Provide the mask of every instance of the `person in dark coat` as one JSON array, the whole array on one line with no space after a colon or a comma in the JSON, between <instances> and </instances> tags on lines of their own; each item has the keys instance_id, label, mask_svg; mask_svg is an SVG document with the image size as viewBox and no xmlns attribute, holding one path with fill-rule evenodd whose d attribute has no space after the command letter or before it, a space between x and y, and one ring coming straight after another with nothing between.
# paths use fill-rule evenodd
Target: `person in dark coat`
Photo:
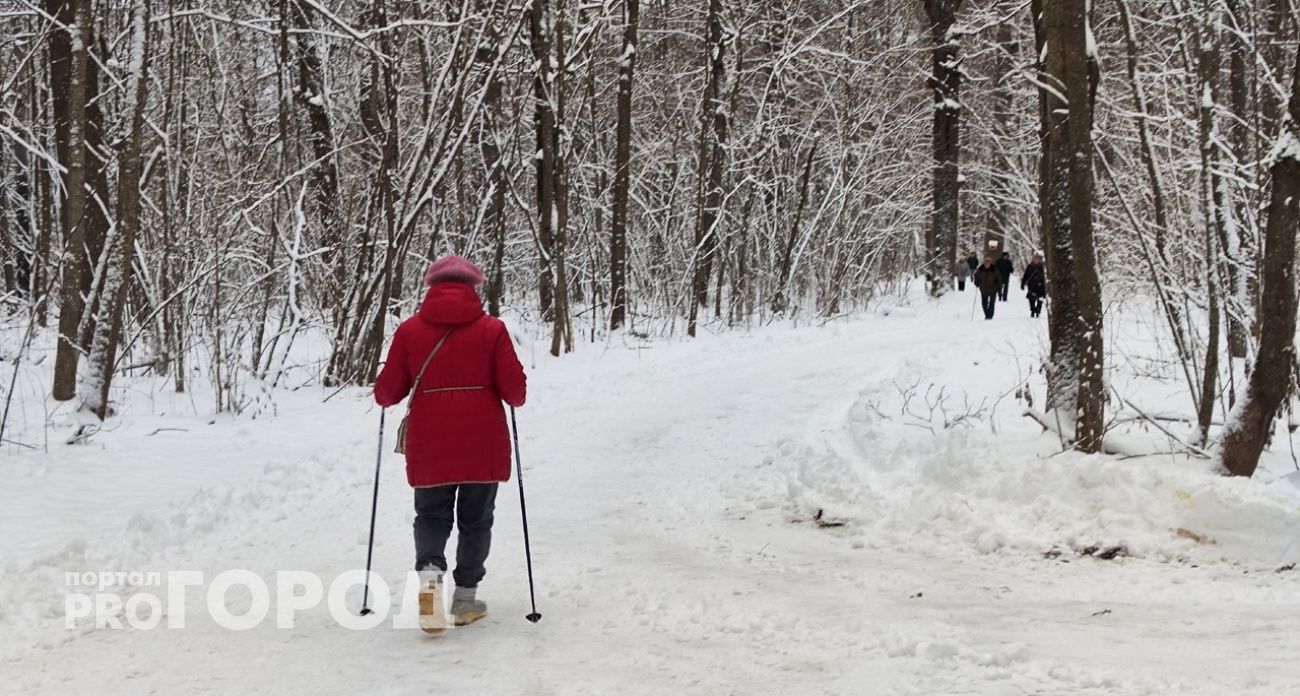
<instances>
[{"instance_id":1,"label":"person in dark coat","mask_svg":"<svg viewBox=\"0 0 1300 696\"><path fill-rule=\"evenodd\" d=\"M445 616L441 614L443 575L448 568L444 550L455 523L459 530L451 614L459 626L485 617L487 606L475 596L489 551L497 486L510 478L511 441L502 402L516 408L525 404L526 378L504 323L486 314L476 290L484 281L484 275L472 262L455 255L434 261L426 275L427 294L417 314L399 326L374 389L374 399L382 407L394 406L409 396L404 442L407 482L414 488L416 569L420 580L421 627L431 634L445 629Z\"/></svg>"},{"instance_id":2,"label":"person in dark coat","mask_svg":"<svg viewBox=\"0 0 1300 696\"><path fill-rule=\"evenodd\" d=\"M1006 301L1008 298L1008 290L1011 276L1014 270L1013 264L1010 258L1009 252L1003 252L996 263L996 267L1001 276L1002 283L999 296L1001 301Z\"/></svg>"},{"instance_id":3,"label":"person in dark coat","mask_svg":"<svg viewBox=\"0 0 1300 696\"><path fill-rule=\"evenodd\" d=\"M1002 276L994 265L992 257L986 256L982 265L977 268L974 278L974 283L981 295L981 302L986 320L993 320L998 295L1003 286Z\"/></svg>"},{"instance_id":4,"label":"person in dark coat","mask_svg":"<svg viewBox=\"0 0 1300 696\"><path fill-rule=\"evenodd\" d=\"M1040 316L1046 291L1045 286L1045 274L1041 256L1035 253L1030 263L1023 269L1020 286L1022 290L1026 290L1032 319Z\"/></svg>"},{"instance_id":5,"label":"person in dark coat","mask_svg":"<svg viewBox=\"0 0 1300 696\"><path fill-rule=\"evenodd\" d=\"M980 264L980 260L976 253L971 251L965 260L968 266L970 274L973 275Z\"/></svg>"}]
</instances>

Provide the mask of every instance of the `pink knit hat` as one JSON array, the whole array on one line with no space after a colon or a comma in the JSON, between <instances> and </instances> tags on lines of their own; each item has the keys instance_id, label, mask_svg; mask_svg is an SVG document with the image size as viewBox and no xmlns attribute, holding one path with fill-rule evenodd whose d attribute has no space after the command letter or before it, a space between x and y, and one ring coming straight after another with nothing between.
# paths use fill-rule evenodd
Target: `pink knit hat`
<instances>
[{"instance_id":1,"label":"pink knit hat","mask_svg":"<svg viewBox=\"0 0 1300 696\"><path fill-rule=\"evenodd\" d=\"M476 287L484 283L485 277L482 271L474 264L468 260L458 255L449 255L441 258L431 264L424 278L425 285L430 287L437 283L446 282L460 282Z\"/></svg>"}]
</instances>

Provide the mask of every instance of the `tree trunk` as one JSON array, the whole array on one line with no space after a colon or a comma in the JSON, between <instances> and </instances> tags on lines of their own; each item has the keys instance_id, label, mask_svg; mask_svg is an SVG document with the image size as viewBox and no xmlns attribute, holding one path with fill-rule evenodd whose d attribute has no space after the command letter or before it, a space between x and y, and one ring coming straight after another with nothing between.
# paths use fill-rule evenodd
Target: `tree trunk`
<instances>
[{"instance_id":1,"label":"tree trunk","mask_svg":"<svg viewBox=\"0 0 1300 696\"><path fill-rule=\"evenodd\" d=\"M1048 328L1050 351L1046 373L1047 381L1046 405L1048 409L1073 409L1077 399L1080 356L1078 352L1078 306L1075 275L1070 238L1070 222L1068 200L1068 157L1064 153L1068 143L1065 113L1066 106L1063 102L1064 88L1059 78L1059 51L1045 58L1058 58L1038 64L1039 83L1050 88L1039 88L1040 136L1042 140L1038 187L1040 224L1046 263L1049 304ZM1047 0L1031 0L1036 46L1035 55L1044 60L1044 50L1052 38L1043 7Z\"/></svg>"},{"instance_id":2,"label":"tree trunk","mask_svg":"<svg viewBox=\"0 0 1300 696\"><path fill-rule=\"evenodd\" d=\"M1138 74L1138 59L1139 49L1127 0L1118 0L1121 24L1123 28L1126 42L1128 75L1134 95L1137 112L1135 119L1139 137L1139 153L1151 187L1155 232L1155 250L1159 263L1154 263L1153 283L1159 288L1169 285L1166 280L1172 269L1167 249L1167 239L1169 231L1167 199L1152 140L1146 95ZM1165 291L1161 290L1158 294L1181 361L1188 362L1191 358L1191 351L1184 333L1180 310ZM1154 277L1157 272L1163 277Z\"/></svg>"},{"instance_id":3,"label":"tree trunk","mask_svg":"<svg viewBox=\"0 0 1300 696\"><path fill-rule=\"evenodd\" d=\"M1258 285L1255 273L1256 230L1251 224L1253 218L1247 189L1224 182L1225 211L1225 252L1229 269L1228 305L1229 353L1232 358L1245 359L1257 304ZM1232 30L1228 32L1227 43L1229 57L1231 118L1229 124L1227 160L1233 179L1242 182L1254 181L1252 142L1249 80L1253 69L1253 59L1245 13L1242 7L1243 0L1226 0L1227 20Z\"/></svg>"},{"instance_id":4,"label":"tree trunk","mask_svg":"<svg viewBox=\"0 0 1300 696\"><path fill-rule=\"evenodd\" d=\"M722 21L722 0L709 0L707 20L706 64L707 68L704 97L701 110L700 187L700 202L695 235L691 291L692 299L688 320L688 335L695 336L699 308L708 306L708 284L717 250L724 192L723 179L726 163L726 151L729 133L729 115L727 105L726 49L729 42Z\"/></svg>"},{"instance_id":5,"label":"tree trunk","mask_svg":"<svg viewBox=\"0 0 1300 696\"><path fill-rule=\"evenodd\" d=\"M506 189L509 183L505 175L505 165L500 148L506 137L503 125L505 120L502 103L502 81L497 67L498 53L501 49L502 29L506 20L502 15L505 9L493 3L493 14L487 19L490 23L485 40L491 44L480 46L476 54L476 61L487 71L483 113L477 134L480 152L486 172L489 189L483 227L492 233L493 251L486 291L488 310L492 316L500 316L502 298L504 291L504 264L506 229ZM480 10L490 3L479 1Z\"/></svg>"},{"instance_id":6,"label":"tree trunk","mask_svg":"<svg viewBox=\"0 0 1300 696\"><path fill-rule=\"evenodd\" d=\"M808 201L809 187L818 141L814 140L808 152L800 184L799 197L786 244L782 252L780 266L778 266L776 291L772 303L772 313L777 314L785 312L789 305L789 301L792 294L790 287L794 250L799 237L801 220Z\"/></svg>"},{"instance_id":7,"label":"tree trunk","mask_svg":"<svg viewBox=\"0 0 1300 696\"><path fill-rule=\"evenodd\" d=\"M1068 101L1068 128L1070 144L1069 183L1069 209L1072 257L1074 265L1080 327L1079 352L1081 359L1077 409L1076 448L1087 453L1100 453L1104 431L1104 377L1103 322L1101 292L1092 227L1092 210L1094 183L1092 164L1093 148L1092 136L1095 89L1097 82L1097 64L1091 50L1093 42L1088 13L1089 0L1072 0L1055 6L1064 11L1061 46L1064 71L1062 75Z\"/></svg>"},{"instance_id":8,"label":"tree trunk","mask_svg":"<svg viewBox=\"0 0 1300 696\"><path fill-rule=\"evenodd\" d=\"M554 284L552 259L554 238L556 136L555 131L555 115L552 102L554 83L552 72L552 15L550 0L533 0L530 16L531 38L530 42L535 66L534 83L534 125L537 145L535 154L536 188L538 207L538 245L540 272L538 280L539 308L544 321L552 321Z\"/></svg>"},{"instance_id":9,"label":"tree trunk","mask_svg":"<svg viewBox=\"0 0 1300 696\"><path fill-rule=\"evenodd\" d=\"M991 172L991 188L995 199L990 212L988 239L997 243L997 249L1004 250L1012 228L1013 217L1018 207L1016 203L1018 169L1014 160L1019 150L1020 136L1013 125L1022 115L1016 111L1014 102L1015 86L1014 81L1019 80L1019 45L1014 36L1015 27L1008 21L998 26L997 41L998 47L992 112L993 118L992 129L997 139L995 145L999 165ZM958 225L958 244L960 245L960 226Z\"/></svg>"},{"instance_id":10,"label":"tree trunk","mask_svg":"<svg viewBox=\"0 0 1300 696\"><path fill-rule=\"evenodd\" d=\"M36 299L35 314L37 326L45 328L48 324L49 295L53 287L51 263L51 239L53 235L54 220L53 209L54 205L50 182L49 164L39 158L33 158L33 179L36 185L36 224L38 225L32 283L33 293Z\"/></svg>"},{"instance_id":11,"label":"tree trunk","mask_svg":"<svg viewBox=\"0 0 1300 696\"><path fill-rule=\"evenodd\" d=\"M632 99L637 51L637 31L639 0L624 0L624 23L623 50L619 64L612 227L610 245L610 292L611 302L610 329L618 329L625 323L627 298L627 242L626 238L629 203L631 134L632 130Z\"/></svg>"},{"instance_id":12,"label":"tree trunk","mask_svg":"<svg viewBox=\"0 0 1300 696\"><path fill-rule=\"evenodd\" d=\"M86 302L92 290L94 264L102 251L108 220L93 199L92 193L107 203L107 185L103 178L103 168L95 152L102 138L102 113L98 104L98 68L90 56L94 39L94 15L91 0L46 0L46 10L61 27L49 32L50 69L58 159L67 171L63 178L65 196L62 215L63 253L60 262L60 298L59 339L56 352L52 394L56 400L65 401L76 397L77 368L83 348L80 332L85 314L95 309Z\"/></svg>"},{"instance_id":13,"label":"tree trunk","mask_svg":"<svg viewBox=\"0 0 1300 696\"><path fill-rule=\"evenodd\" d=\"M7 165L0 165L0 245L3 245L5 291L30 302L42 291L34 282L34 266L37 260L33 252L36 246L35 233L30 212L33 208L32 191L32 177L35 159L15 145L9 158L13 163L12 173Z\"/></svg>"},{"instance_id":14,"label":"tree trunk","mask_svg":"<svg viewBox=\"0 0 1300 696\"><path fill-rule=\"evenodd\" d=\"M930 280L930 295L938 297L951 289L952 267L957 258L960 183L960 126L961 114L960 91L961 77L957 37L954 33L955 15L963 0L925 0L925 9L929 18L934 46L932 53L932 70L929 85L933 92L934 110L932 138L933 168L932 220L927 236L927 274Z\"/></svg>"},{"instance_id":15,"label":"tree trunk","mask_svg":"<svg viewBox=\"0 0 1300 696\"><path fill-rule=\"evenodd\" d=\"M1036 1L1033 6L1041 46L1045 43L1046 73L1041 81L1050 88L1039 91L1047 145L1043 170L1047 181L1042 188L1048 267L1054 274L1054 302L1049 329L1054 363L1049 371L1049 406L1065 412L1073 422L1076 448L1089 453L1099 452L1104 431L1104 365L1101 294L1092 229L1092 203L1093 193L1092 148L1093 104L1097 77L1095 57L1090 54L1091 36L1087 13L1087 0Z\"/></svg>"},{"instance_id":16,"label":"tree trunk","mask_svg":"<svg viewBox=\"0 0 1300 696\"><path fill-rule=\"evenodd\" d=\"M573 348L572 330L569 308L569 287L566 262L568 231L569 184L565 132L566 126L566 104L563 81L568 63L566 52L565 35L566 26L564 0L555 0L555 19L553 36L555 48L556 64L561 67L552 77L552 95L555 107L555 126L553 133L552 149L554 153L552 173L554 177L553 185L555 234L551 260L554 273L553 324L551 354L558 357L563 352L571 352Z\"/></svg>"},{"instance_id":17,"label":"tree trunk","mask_svg":"<svg viewBox=\"0 0 1300 696\"><path fill-rule=\"evenodd\" d=\"M1300 225L1300 109L1300 56L1299 52L1292 76L1292 89L1288 106L1289 118L1281 121L1279 134L1271 158L1272 190L1264 236L1260 343L1246 393L1225 430L1221 453L1223 467L1232 476L1251 476L1257 467L1260 454L1270 438L1274 418L1286 397L1295 355L1294 343L1297 307L1295 266L1297 229Z\"/></svg>"},{"instance_id":18,"label":"tree trunk","mask_svg":"<svg viewBox=\"0 0 1300 696\"><path fill-rule=\"evenodd\" d=\"M1227 212L1224 202L1224 184L1220 168L1221 150L1216 118L1218 78L1221 65L1218 44L1218 24L1222 18L1216 11L1209 14L1203 26L1198 27L1197 52L1198 56L1196 93L1198 97L1198 127L1200 142L1202 208L1204 212L1204 243L1205 257L1209 265L1205 274L1205 289L1208 300L1209 325L1201 392L1198 409L1198 445L1206 443L1216 401L1221 317L1220 276L1226 276L1230 287L1237 274L1230 266L1233 259L1224 257L1228 249ZM1231 326L1232 304L1228 303L1229 322ZM1231 328L1229 344L1233 343ZM1244 349L1244 334L1240 338Z\"/></svg>"},{"instance_id":19,"label":"tree trunk","mask_svg":"<svg viewBox=\"0 0 1300 696\"><path fill-rule=\"evenodd\" d=\"M131 55L126 77L126 106L130 111L130 126L125 146L119 155L118 196L116 212L116 232L109 248L110 257L103 285L102 297L87 360L87 377L81 388L82 406L103 421L108 411L108 397L122 331L124 307L134 268L135 242L140 223L141 200L140 179L142 171L141 153L148 78L150 0L135 0L132 15L131 32L132 36Z\"/></svg>"},{"instance_id":20,"label":"tree trunk","mask_svg":"<svg viewBox=\"0 0 1300 696\"><path fill-rule=\"evenodd\" d=\"M335 263L342 262L343 226L338 206L340 198L338 170L335 159L333 127L328 106L322 58L310 32L311 26L304 0L281 0L289 3L290 21L297 32L294 47L298 82L294 97L306 114L308 130L306 137L313 160L311 164L311 187L314 205L320 222L319 245L328 249L321 257L328 271L321 280L323 308L335 311L341 304L340 278L345 277Z\"/></svg>"},{"instance_id":21,"label":"tree trunk","mask_svg":"<svg viewBox=\"0 0 1300 696\"><path fill-rule=\"evenodd\" d=\"M1289 74L1287 44L1294 35L1294 21L1291 15L1291 5L1294 0L1260 0L1260 17L1257 23L1262 25L1265 36L1262 60L1270 75L1280 83L1284 75ZM1262 126L1269 133L1278 132L1283 111L1286 107L1276 95L1274 89L1262 89L1260 106Z\"/></svg>"}]
</instances>

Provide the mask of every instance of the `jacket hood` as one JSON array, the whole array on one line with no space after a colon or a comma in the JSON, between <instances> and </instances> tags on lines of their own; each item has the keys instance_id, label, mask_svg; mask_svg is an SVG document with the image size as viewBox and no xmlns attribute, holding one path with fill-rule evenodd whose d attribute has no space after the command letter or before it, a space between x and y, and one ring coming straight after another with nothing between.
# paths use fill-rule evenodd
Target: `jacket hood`
<instances>
[{"instance_id":1,"label":"jacket hood","mask_svg":"<svg viewBox=\"0 0 1300 696\"><path fill-rule=\"evenodd\" d=\"M470 323L485 315L481 301L473 287L463 283L439 283L430 287L417 315L428 323L440 325L462 325Z\"/></svg>"}]
</instances>

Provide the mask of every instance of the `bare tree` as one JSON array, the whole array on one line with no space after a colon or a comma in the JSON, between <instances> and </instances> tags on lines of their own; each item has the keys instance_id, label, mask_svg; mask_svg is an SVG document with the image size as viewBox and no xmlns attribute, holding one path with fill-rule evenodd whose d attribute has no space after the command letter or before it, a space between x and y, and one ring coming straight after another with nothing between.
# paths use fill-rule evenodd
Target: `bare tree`
<instances>
[{"instance_id":1,"label":"bare tree","mask_svg":"<svg viewBox=\"0 0 1300 696\"><path fill-rule=\"evenodd\" d=\"M930 278L930 293L938 297L951 289L951 265L957 257L960 195L961 113L960 89L962 76L958 53L960 36L956 29L956 14L963 0L923 0L933 40L932 70L929 85L933 93L934 112L932 141L933 157L933 208L931 224L927 232L927 273Z\"/></svg>"},{"instance_id":2,"label":"bare tree","mask_svg":"<svg viewBox=\"0 0 1300 696\"><path fill-rule=\"evenodd\" d=\"M339 200L338 169L335 159L336 146L321 52L311 32L312 25L306 0L279 0L288 4L287 12L295 38L292 44L297 72L297 81L294 92L295 99L305 114L307 125L306 141L310 148L313 198L321 229L319 243L325 250L323 257L329 266L339 256L340 246L343 242L343 226L338 208ZM326 307L333 308L338 306L337 277L321 279L329 288L325 293Z\"/></svg>"},{"instance_id":3,"label":"bare tree","mask_svg":"<svg viewBox=\"0 0 1300 696\"><path fill-rule=\"evenodd\" d=\"M1045 0L1033 0L1031 5L1036 43L1038 96L1042 150L1039 166L1038 197L1041 233L1047 267L1050 271L1048 290L1050 300L1048 323L1050 351L1047 373L1048 386L1046 403L1048 408L1072 410L1077 402L1079 373L1081 358L1078 352L1078 313L1077 284L1072 252L1069 201L1069 159L1065 154L1068 143L1067 108L1063 84L1058 76L1061 70L1058 50L1049 57L1047 50L1055 35L1045 12Z\"/></svg>"},{"instance_id":4,"label":"bare tree","mask_svg":"<svg viewBox=\"0 0 1300 696\"><path fill-rule=\"evenodd\" d=\"M709 0L705 49L706 80L701 109L698 210L693 253L691 293L692 297L688 320L688 334L695 335L699 308L708 306L708 285L714 260L718 251L724 194L723 178L726 165L729 131L727 50L731 39L724 27L722 0Z\"/></svg>"},{"instance_id":5,"label":"bare tree","mask_svg":"<svg viewBox=\"0 0 1300 696\"><path fill-rule=\"evenodd\" d=\"M563 352L571 352L573 347L567 263L569 228L569 195L570 183L567 138L569 125L564 79L569 58L566 44L567 16L564 0L553 0L555 4L552 41L555 53L555 64L561 68L553 76L551 95L554 102L555 124L551 146L554 156L552 164L552 202L555 230L550 258L554 282L554 296L552 306L552 335L551 354L558 357Z\"/></svg>"},{"instance_id":6,"label":"bare tree","mask_svg":"<svg viewBox=\"0 0 1300 696\"><path fill-rule=\"evenodd\" d=\"M132 10L130 62L126 69L127 91L126 102L130 110L129 127L125 145L118 158L118 191L115 231L107 250L110 254L102 295L86 367L88 375L80 385L82 407L104 420L109 408L109 395L122 329L126 295L132 281L136 238L140 223L141 202L140 179L143 168L141 153L150 56L149 26L151 11L149 0L135 0Z\"/></svg>"},{"instance_id":7,"label":"bare tree","mask_svg":"<svg viewBox=\"0 0 1300 696\"><path fill-rule=\"evenodd\" d=\"M1048 262L1054 273L1051 334L1054 380L1049 386L1049 403L1073 425L1075 447L1086 452L1099 452L1104 431L1104 364L1101 293L1092 228L1093 181L1092 162L1092 129L1097 70L1087 12L1087 0L1062 0L1034 5L1045 66L1040 97L1045 144L1041 197Z\"/></svg>"},{"instance_id":8,"label":"bare tree","mask_svg":"<svg viewBox=\"0 0 1300 696\"><path fill-rule=\"evenodd\" d=\"M631 176L630 164L633 115L632 111L635 70L638 46L637 37L637 26L639 15L639 0L623 0L623 49L619 59L618 94L612 226L610 241L610 298L611 302L610 329L618 329L625 323L627 306L627 221L630 204L629 195Z\"/></svg>"},{"instance_id":9,"label":"bare tree","mask_svg":"<svg viewBox=\"0 0 1300 696\"><path fill-rule=\"evenodd\" d=\"M1140 51L1128 0L1117 0L1125 41L1128 74L1136 108L1134 119L1139 138L1139 156L1148 179L1153 217L1151 225L1154 229L1154 258L1147 259L1153 282L1180 359L1188 361L1191 354L1182 324L1182 315L1169 290L1171 263L1168 251L1169 221L1167 197L1163 180L1158 164L1150 121L1151 117L1145 90L1139 77L1138 60Z\"/></svg>"},{"instance_id":10,"label":"bare tree","mask_svg":"<svg viewBox=\"0 0 1300 696\"><path fill-rule=\"evenodd\" d=\"M477 134L482 161L487 173L489 191L485 194L486 202L483 225L492 235L492 252L486 296L489 314L500 317L504 285L505 258L507 235L506 200L508 181L505 170L507 164L503 154L505 136L502 77L496 67L500 61L505 47L502 41L509 13L503 3L490 4L484 0L478 0L479 11L487 11L487 31L476 52L476 61L487 74L484 98L484 115Z\"/></svg>"},{"instance_id":11,"label":"bare tree","mask_svg":"<svg viewBox=\"0 0 1300 696\"><path fill-rule=\"evenodd\" d=\"M997 151L994 158L996 165L990 173L993 199L989 215L988 238L997 243L997 249L1007 249L1007 240L1011 237L1017 206L1015 202L1018 172L1013 159L1015 149L1022 137L1013 126L1018 115L1015 109L1013 83L1016 79L1020 49L1012 21L999 22L996 32L995 72L992 78L995 82L992 92L992 133ZM958 223L958 241L961 236ZM956 254L948 254L951 259Z\"/></svg>"},{"instance_id":12,"label":"bare tree","mask_svg":"<svg viewBox=\"0 0 1300 696\"><path fill-rule=\"evenodd\" d=\"M553 260L555 231L557 134L554 100L555 88L553 45L554 16L551 0L533 0L529 18L530 24L530 43L534 65L533 88L533 118L536 141L536 151L533 157L536 173L537 225L536 239L540 265L538 278L539 306L543 320L554 320L554 271Z\"/></svg>"},{"instance_id":13,"label":"bare tree","mask_svg":"<svg viewBox=\"0 0 1300 696\"><path fill-rule=\"evenodd\" d=\"M1224 433L1221 454L1223 468L1233 476L1251 476L1257 468L1260 455L1271 435L1275 416L1287 395L1295 359L1294 341L1297 307L1295 266L1296 232L1300 225L1300 78L1300 56L1299 52L1292 76L1292 91L1270 160L1272 190L1264 236L1260 344L1246 393Z\"/></svg>"},{"instance_id":14,"label":"bare tree","mask_svg":"<svg viewBox=\"0 0 1300 696\"><path fill-rule=\"evenodd\" d=\"M45 11L57 24L49 34L49 49L54 116L59 161L66 172L63 181L64 200L62 208L63 258L61 262L59 335L52 393L56 400L70 400L76 396L77 367L85 344L81 332L94 326L83 320L93 315L95 304L92 300L94 272L93 265L102 251L108 223L104 208L108 198L102 163L97 153L102 141L103 120L98 98L99 71L97 62L91 56L94 39L95 14L91 0L46 0Z\"/></svg>"},{"instance_id":15,"label":"bare tree","mask_svg":"<svg viewBox=\"0 0 1300 696\"><path fill-rule=\"evenodd\" d=\"M1260 183L1255 173L1260 169L1252 164L1256 157L1253 146L1251 92L1251 63L1254 58L1248 13L1242 0L1224 0L1223 18L1229 66L1228 136L1220 146L1226 170L1222 176L1224 219L1222 238L1226 259L1229 286L1226 291L1229 337L1229 355L1236 359L1247 359L1251 332L1251 318L1257 314L1258 290L1255 262L1258 230L1251 209L1250 190Z\"/></svg>"}]
</instances>

